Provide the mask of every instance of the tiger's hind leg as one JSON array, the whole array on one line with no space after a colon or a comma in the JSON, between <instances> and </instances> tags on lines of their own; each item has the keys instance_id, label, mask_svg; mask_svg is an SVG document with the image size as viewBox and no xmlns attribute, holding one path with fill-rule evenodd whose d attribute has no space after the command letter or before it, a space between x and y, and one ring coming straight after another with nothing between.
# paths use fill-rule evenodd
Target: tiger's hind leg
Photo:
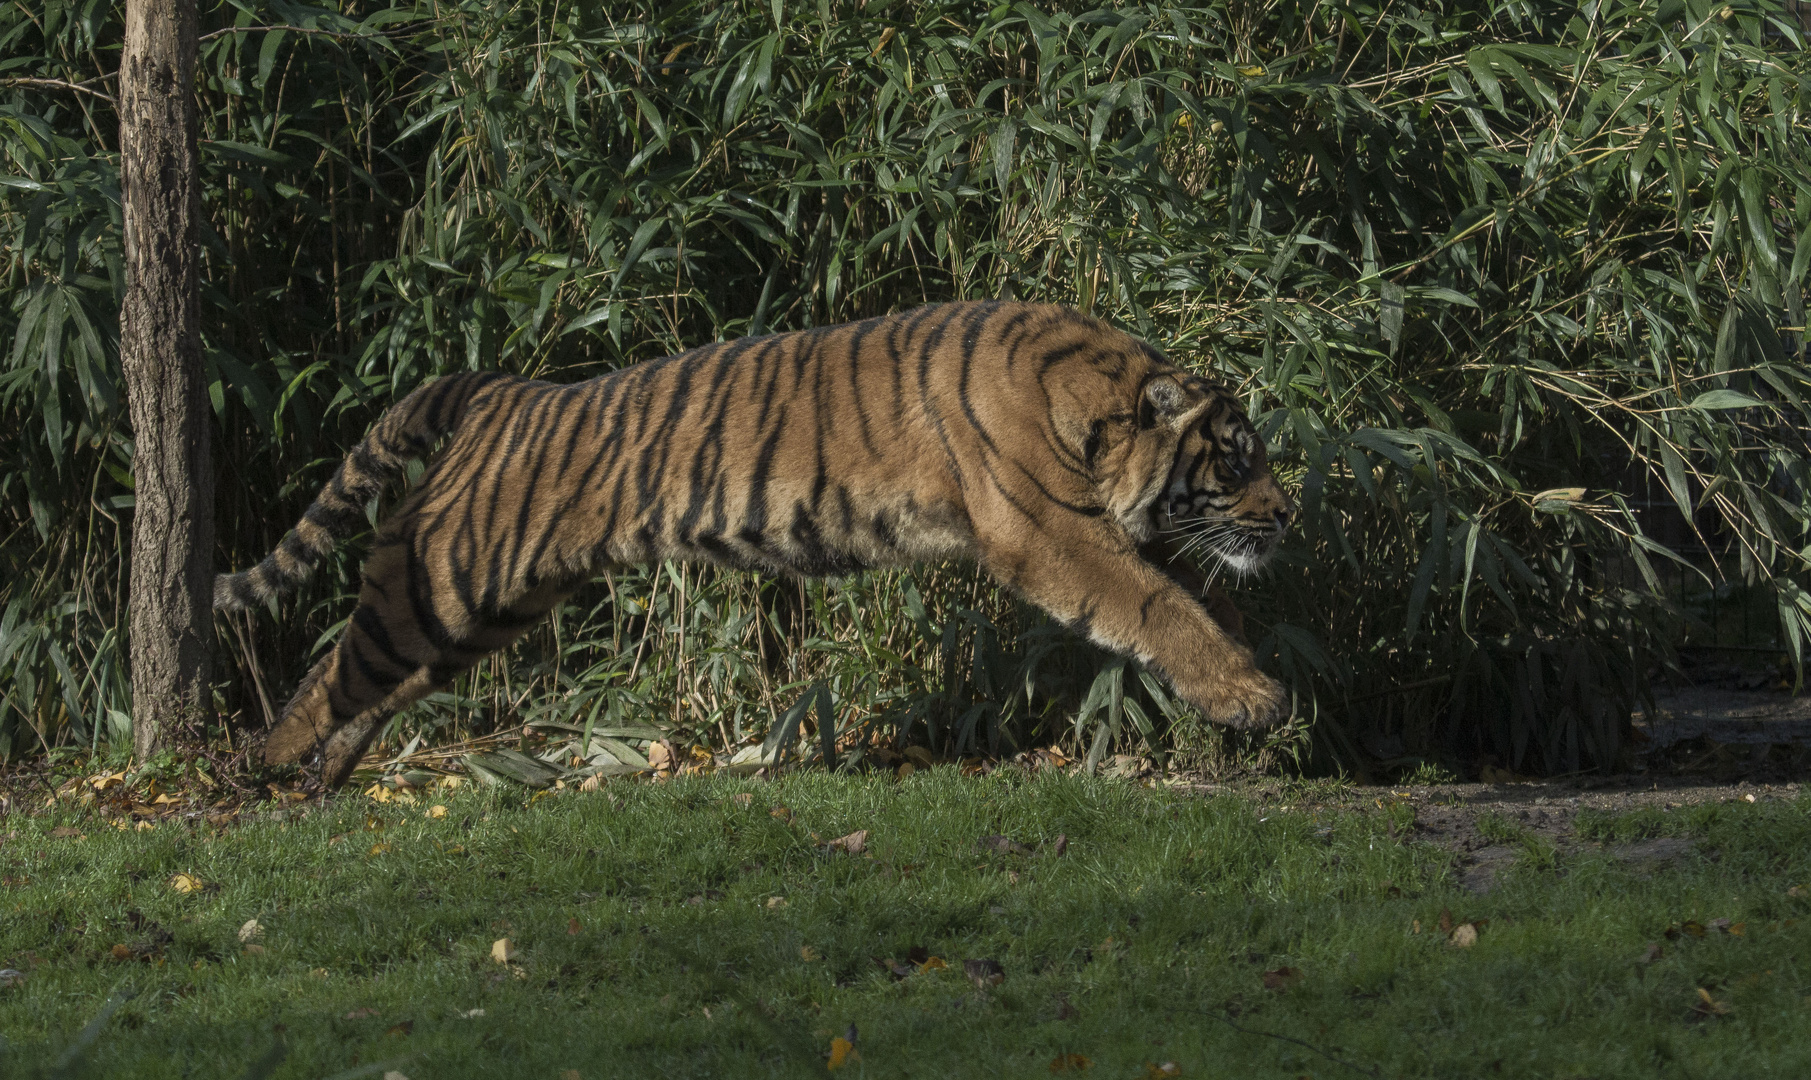
<instances>
[{"instance_id":1,"label":"tiger's hind leg","mask_svg":"<svg viewBox=\"0 0 1811 1080\"><path fill-rule=\"evenodd\" d=\"M335 648L311 671L265 744L264 760L270 764L298 762L318 752L320 781L329 789L343 784L386 721L400 709L440 689L485 656L504 647L542 619L571 589L563 583L538 585L496 612L448 611L446 595L430 599L414 595L401 544L391 544L374 553L367 565L360 602Z\"/></svg>"}]
</instances>

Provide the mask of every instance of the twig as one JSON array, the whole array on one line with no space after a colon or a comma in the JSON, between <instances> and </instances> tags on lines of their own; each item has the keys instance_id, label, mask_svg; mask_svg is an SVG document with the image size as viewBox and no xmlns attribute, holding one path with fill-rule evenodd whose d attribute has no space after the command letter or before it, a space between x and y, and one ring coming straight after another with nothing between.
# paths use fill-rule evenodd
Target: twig
<instances>
[{"instance_id":1,"label":"twig","mask_svg":"<svg viewBox=\"0 0 1811 1080\"><path fill-rule=\"evenodd\" d=\"M340 39L365 39L385 37L384 33L361 33L278 25L262 25L225 28L202 35L198 38L198 42L204 42L231 34L281 31L289 33L324 36Z\"/></svg>"},{"instance_id":2,"label":"twig","mask_svg":"<svg viewBox=\"0 0 1811 1080\"><path fill-rule=\"evenodd\" d=\"M1331 1061L1378 1080L1383 1076L1377 1067L1365 1068L1337 1056L1308 1041L1282 1034L1249 1028L1239 1025L1227 1016L1217 1012L1209 1013L1209 1015L1241 1033L1266 1037L1291 1043L1309 1050Z\"/></svg>"},{"instance_id":3,"label":"twig","mask_svg":"<svg viewBox=\"0 0 1811 1080\"><path fill-rule=\"evenodd\" d=\"M93 89L85 83L75 83L66 80L34 77L9 77L0 79L0 86L17 86L29 88L68 90L88 94L105 101L111 105L115 104L115 99L105 92Z\"/></svg>"}]
</instances>

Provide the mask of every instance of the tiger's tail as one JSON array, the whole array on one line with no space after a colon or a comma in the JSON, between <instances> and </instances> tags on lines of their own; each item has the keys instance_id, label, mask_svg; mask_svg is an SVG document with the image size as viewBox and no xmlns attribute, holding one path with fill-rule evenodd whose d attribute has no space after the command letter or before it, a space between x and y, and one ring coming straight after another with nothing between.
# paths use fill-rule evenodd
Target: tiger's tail
<instances>
[{"instance_id":1,"label":"tiger's tail","mask_svg":"<svg viewBox=\"0 0 1811 1080\"><path fill-rule=\"evenodd\" d=\"M214 607L221 610L244 610L297 589L338 542L354 534L366 521L364 505L405 474L408 463L428 455L438 440L458 428L474 395L484 386L505 376L494 373L461 373L441 378L415 391L385 412L358 445L350 452L299 521L270 554L252 569L215 576Z\"/></svg>"}]
</instances>

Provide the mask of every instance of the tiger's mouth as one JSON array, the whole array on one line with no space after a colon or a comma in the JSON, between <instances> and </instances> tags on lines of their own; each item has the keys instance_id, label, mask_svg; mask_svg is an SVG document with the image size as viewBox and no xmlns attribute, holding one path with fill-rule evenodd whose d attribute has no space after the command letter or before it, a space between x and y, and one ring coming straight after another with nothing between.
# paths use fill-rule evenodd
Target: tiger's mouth
<instances>
[{"instance_id":1,"label":"tiger's mouth","mask_svg":"<svg viewBox=\"0 0 1811 1080\"><path fill-rule=\"evenodd\" d=\"M1262 568L1276 552L1287 529L1286 523L1274 522L1262 527L1255 527L1229 515L1194 515L1183 517L1160 515L1157 524L1159 533L1174 538L1179 554L1198 560L1209 555L1239 574L1254 573Z\"/></svg>"}]
</instances>

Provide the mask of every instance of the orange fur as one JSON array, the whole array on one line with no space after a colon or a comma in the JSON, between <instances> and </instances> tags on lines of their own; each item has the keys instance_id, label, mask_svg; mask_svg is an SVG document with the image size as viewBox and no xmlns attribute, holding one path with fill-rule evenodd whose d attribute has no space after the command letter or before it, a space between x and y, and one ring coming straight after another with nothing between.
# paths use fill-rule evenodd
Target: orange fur
<instances>
[{"instance_id":1,"label":"orange fur","mask_svg":"<svg viewBox=\"0 0 1811 1080\"><path fill-rule=\"evenodd\" d=\"M362 502L443 437L446 441L411 492L379 527L354 615L333 650L310 672L266 744L266 761L295 761L319 751L324 782L342 784L384 719L530 628L578 584L615 566L674 558L803 575L836 575L927 560L968 559L1098 644L1141 659L1213 721L1249 728L1280 719L1287 697L1193 595L1148 558L1165 526L1210 522L1214 550L1242 569L1269 554L1294 508L1269 473L1262 444L1227 389L1177 369L1151 346L1076 312L1052 306L981 302L930 307L849 325L716 344L567 386L487 373L447 376L417 391L381 417L297 527L257 569L219 578L216 605L241 608L294 586L362 516Z\"/></svg>"}]
</instances>

